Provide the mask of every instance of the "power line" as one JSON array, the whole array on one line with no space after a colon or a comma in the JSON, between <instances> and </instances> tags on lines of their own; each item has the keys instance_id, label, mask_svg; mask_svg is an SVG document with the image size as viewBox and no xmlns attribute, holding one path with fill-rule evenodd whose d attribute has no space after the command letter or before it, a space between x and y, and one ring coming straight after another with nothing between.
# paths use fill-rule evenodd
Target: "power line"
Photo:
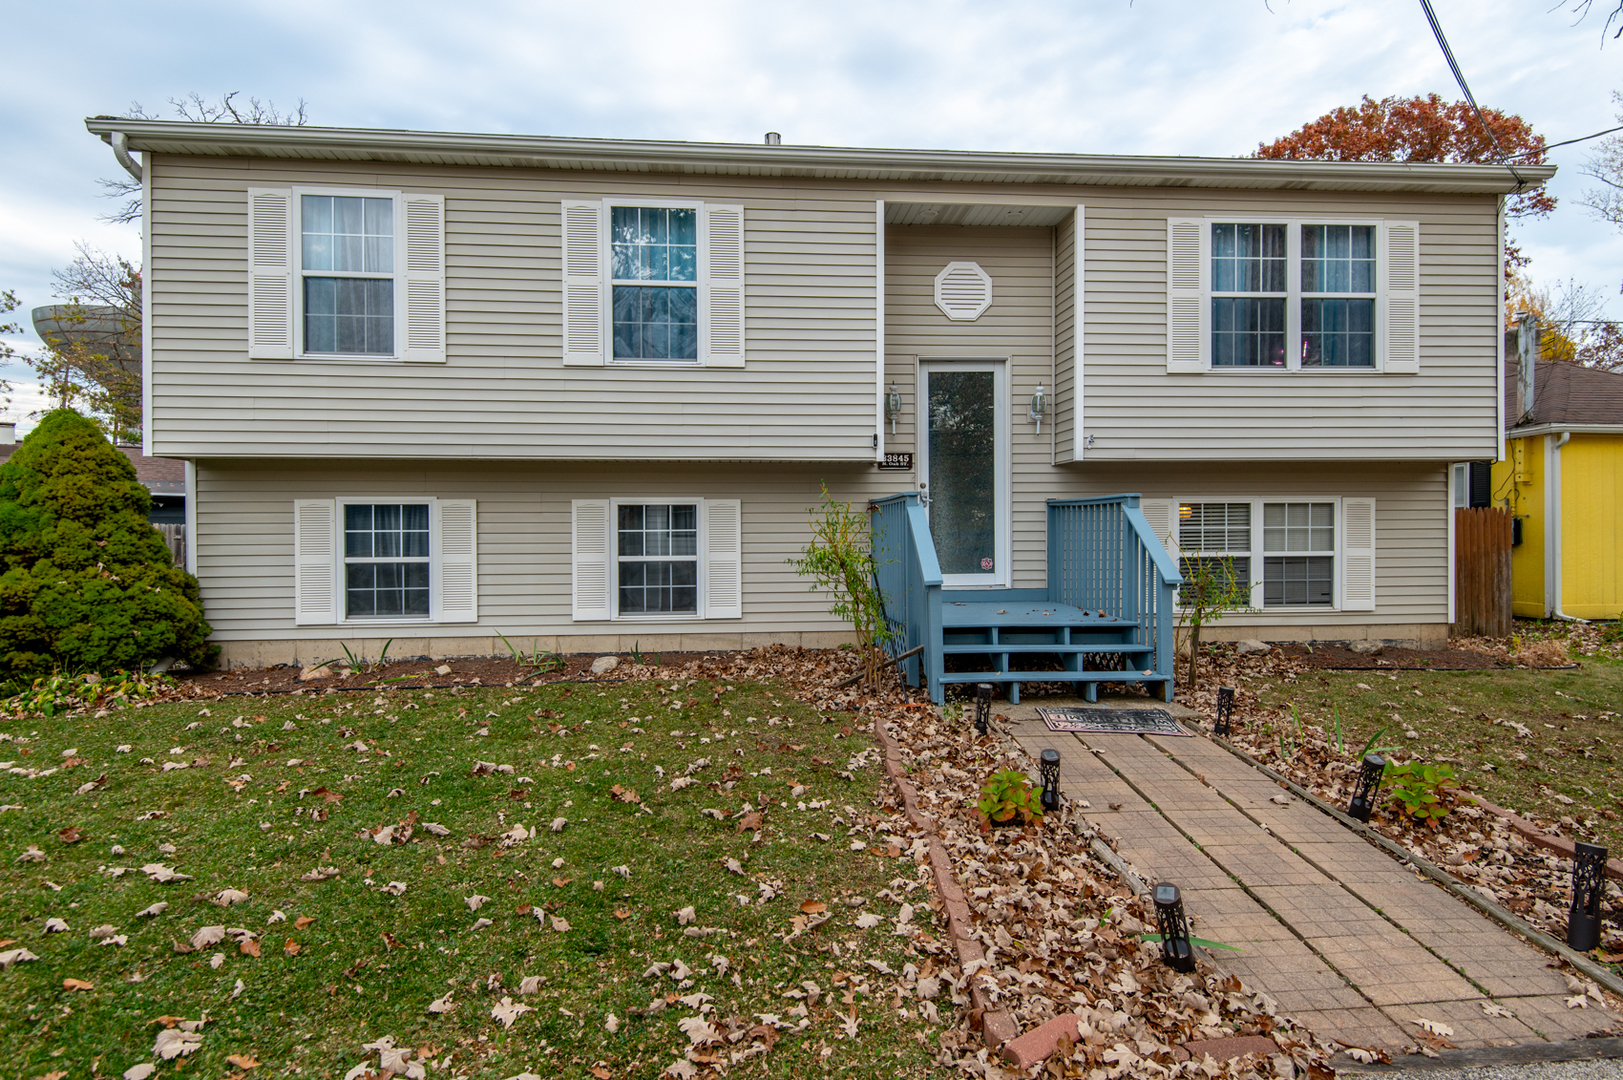
<instances>
[{"instance_id":1,"label":"power line","mask_svg":"<svg viewBox=\"0 0 1623 1080\"><path fill-rule=\"evenodd\" d=\"M1507 165L1519 186L1526 186L1527 182L1517 170L1514 164L1509 162L1496 136L1488 125L1474 97L1456 60L1429 0L1419 0L1423 10L1450 69L1465 97L1498 154L1499 160Z\"/></svg>"},{"instance_id":2,"label":"power line","mask_svg":"<svg viewBox=\"0 0 1623 1080\"><path fill-rule=\"evenodd\" d=\"M1548 143L1537 149L1524 151L1509 157L1518 158L1543 153L1553 148L1582 142L1623 130L1623 124L1588 135L1552 143Z\"/></svg>"}]
</instances>

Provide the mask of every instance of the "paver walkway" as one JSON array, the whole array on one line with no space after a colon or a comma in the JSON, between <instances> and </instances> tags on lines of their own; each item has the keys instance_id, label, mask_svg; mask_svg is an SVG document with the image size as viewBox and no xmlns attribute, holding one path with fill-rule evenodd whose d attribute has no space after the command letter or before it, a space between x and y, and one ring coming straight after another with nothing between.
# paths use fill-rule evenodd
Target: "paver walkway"
<instances>
[{"instance_id":1,"label":"paver walkway","mask_svg":"<svg viewBox=\"0 0 1623 1080\"><path fill-rule=\"evenodd\" d=\"M1590 1001L1585 1009L1566 1008L1572 993L1550 958L1320 811L1292 797L1289 806L1273 802L1284 789L1206 738L1056 733L1037 720L1016 720L1013 734L1035 758L1045 746L1061 752L1062 793L1086 805L1081 814L1118 842L1119 852L1147 882L1170 881L1179 885L1198 936L1244 948L1243 954L1215 950L1218 965L1274 999L1282 1010L1326 1037L1391 1049L1413 1042L1420 1018L1447 1024L1455 1032L1449 1041L1463 1048L1573 1039L1612 1025L1614 1018ZM1029 708L1004 706L1004 712L1034 714Z\"/></svg>"}]
</instances>

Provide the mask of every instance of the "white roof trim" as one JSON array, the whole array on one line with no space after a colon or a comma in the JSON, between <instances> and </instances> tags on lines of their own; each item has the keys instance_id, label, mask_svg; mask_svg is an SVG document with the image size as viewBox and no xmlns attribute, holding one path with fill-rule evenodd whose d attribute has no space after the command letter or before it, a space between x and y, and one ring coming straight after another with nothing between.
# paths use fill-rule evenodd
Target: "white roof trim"
<instances>
[{"instance_id":1,"label":"white roof trim","mask_svg":"<svg viewBox=\"0 0 1623 1080\"><path fill-rule=\"evenodd\" d=\"M1507 167L1496 165L1380 162L1287 161L1256 159L877 149L647 141L424 132L374 129L213 124L97 117L86 120L86 129L110 142L114 132L124 133L130 150L161 154L397 162L617 171L808 177L874 181L980 182L1494 194L1514 192L1519 186ZM1553 177L1555 166L1518 166L1519 173L1534 183Z\"/></svg>"}]
</instances>

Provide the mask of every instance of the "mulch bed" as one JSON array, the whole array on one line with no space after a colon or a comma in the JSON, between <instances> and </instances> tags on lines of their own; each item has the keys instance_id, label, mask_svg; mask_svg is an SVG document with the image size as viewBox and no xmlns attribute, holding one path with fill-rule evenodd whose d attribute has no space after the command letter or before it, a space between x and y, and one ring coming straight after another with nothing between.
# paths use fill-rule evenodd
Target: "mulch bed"
<instances>
[{"instance_id":1,"label":"mulch bed","mask_svg":"<svg viewBox=\"0 0 1623 1080\"><path fill-rule=\"evenodd\" d=\"M1482 652L1453 648L1434 650L1419 650L1385 647L1376 655L1356 652L1344 645L1328 643L1310 645L1296 644L1278 646L1277 651L1282 657L1309 669L1440 670L1476 670L1509 669L1515 665Z\"/></svg>"}]
</instances>

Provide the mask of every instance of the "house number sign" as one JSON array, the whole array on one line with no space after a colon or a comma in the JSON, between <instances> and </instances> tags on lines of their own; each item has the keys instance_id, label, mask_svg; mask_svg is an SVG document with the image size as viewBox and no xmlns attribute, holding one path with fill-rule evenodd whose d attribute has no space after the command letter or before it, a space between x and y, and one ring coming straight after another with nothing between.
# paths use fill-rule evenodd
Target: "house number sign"
<instances>
[{"instance_id":1,"label":"house number sign","mask_svg":"<svg viewBox=\"0 0 1623 1080\"><path fill-rule=\"evenodd\" d=\"M883 470L911 470L913 466L913 459L914 455L910 452L899 452L895 453L887 452L884 456L884 460L878 467Z\"/></svg>"}]
</instances>

